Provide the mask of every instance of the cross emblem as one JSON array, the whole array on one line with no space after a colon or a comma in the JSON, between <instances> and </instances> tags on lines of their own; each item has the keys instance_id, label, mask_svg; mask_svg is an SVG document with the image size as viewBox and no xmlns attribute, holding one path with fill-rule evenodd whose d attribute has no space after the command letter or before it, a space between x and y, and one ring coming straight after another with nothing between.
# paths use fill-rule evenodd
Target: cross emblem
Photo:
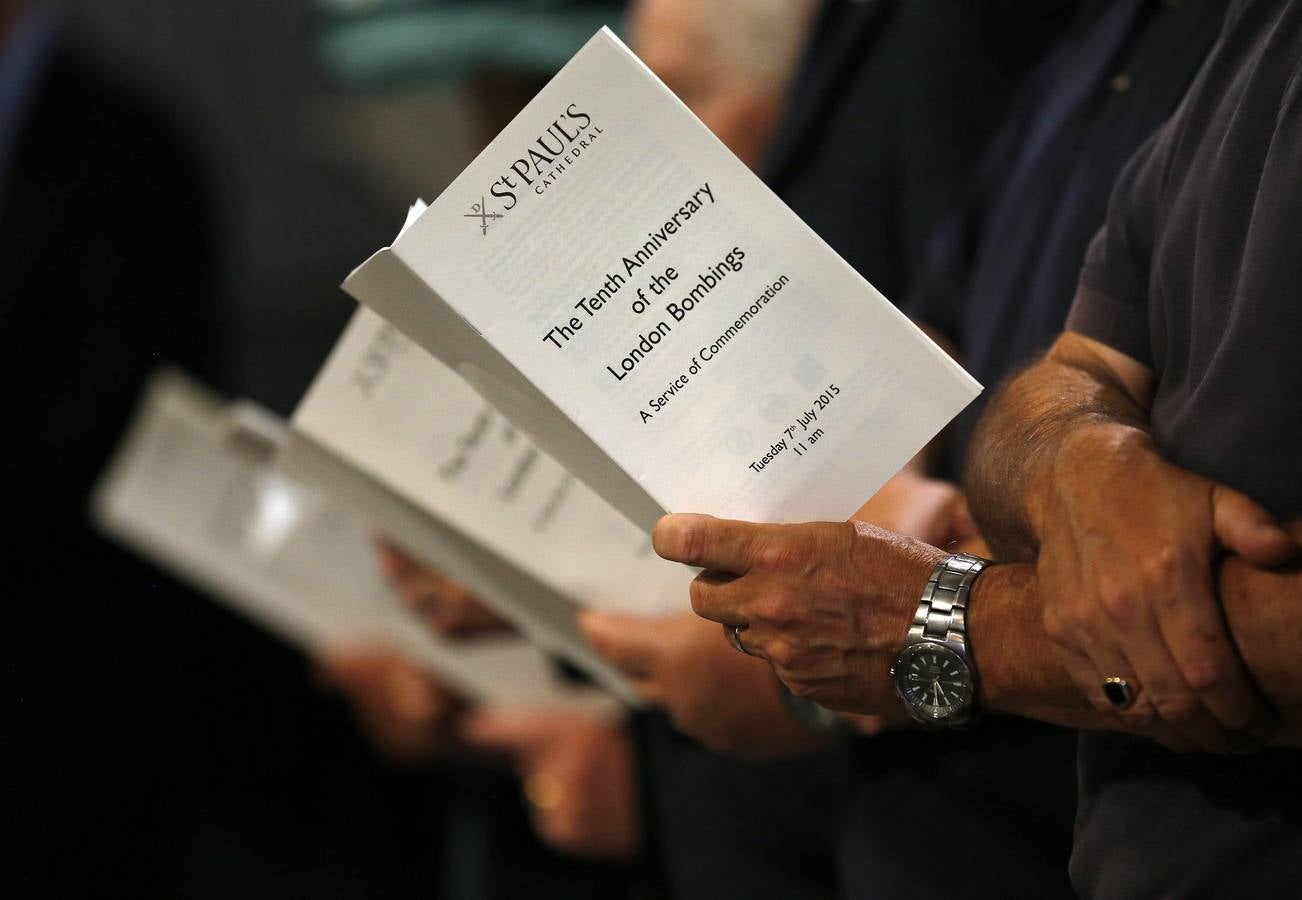
<instances>
[{"instance_id":1,"label":"cross emblem","mask_svg":"<svg viewBox=\"0 0 1302 900\"><path fill-rule=\"evenodd\" d=\"M477 204L472 204L472 213L462 215L464 217L480 219L481 236L485 236L488 224L490 219L499 219L504 217L501 213L494 213L487 212L483 196L481 194L481 201Z\"/></svg>"}]
</instances>

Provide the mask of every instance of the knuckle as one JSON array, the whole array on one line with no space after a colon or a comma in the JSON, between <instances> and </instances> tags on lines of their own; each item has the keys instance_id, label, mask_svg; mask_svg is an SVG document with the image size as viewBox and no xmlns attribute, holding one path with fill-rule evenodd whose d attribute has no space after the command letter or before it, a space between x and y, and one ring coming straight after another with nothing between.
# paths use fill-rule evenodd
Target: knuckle
<instances>
[{"instance_id":1,"label":"knuckle","mask_svg":"<svg viewBox=\"0 0 1302 900\"><path fill-rule=\"evenodd\" d=\"M773 570L780 570L788 568L799 561L799 548L793 543L785 539L770 537L756 543L752 551L752 558L757 567Z\"/></svg>"},{"instance_id":2,"label":"knuckle","mask_svg":"<svg viewBox=\"0 0 1302 900\"><path fill-rule=\"evenodd\" d=\"M1151 584L1160 584L1172 578L1178 572L1180 555L1176 546L1167 540L1146 548L1138 553L1135 560L1136 567L1141 577Z\"/></svg>"},{"instance_id":3,"label":"knuckle","mask_svg":"<svg viewBox=\"0 0 1302 900\"><path fill-rule=\"evenodd\" d=\"M1186 664L1184 668L1184 677L1191 690L1197 693L1203 693L1225 687L1230 683L1232 676L1231 666L1224 660L1215 658L1204 657Z\"/></svg>"},{"instance_id":4,"label":"knuckle","mask_svg":"<svg viewBox=\"0 0 1302 900\"><path fill-rule=\"evenodd\" d=\"M764 654L772 665L788 670L793 669L798 661L798 654L789 642L781 639L777 639L768 643L764 648Z\"/></svg>"},{"instance_id":5,"label":"knuckle","mask_svg":"<svg viewBox=\"0 0 1302 900\"><path fill-rule=\"evenodd\" d=\"M690 583L689 590L689 596L692 607L697 614L704 615L707 602L706 592L707 585L698 577Z\"/></svg>"},{"instance_id":6,"label":"knuckle","mask_svg":"<svg viewBox=\"0 0 1302 900\"><path fill-rule=\"evenodd\" d=\"M1122 722L1129 727L1136 730L1146 730L1152 727L1157 719L1157 714L1152 704L1145 702L1138 702L1128 710L1117 711ZM1115 709L1103 701L1106 706L1114 711Z\"/></svg>"},{"instance_id":7,"label":"knuckle","mask_svg":"<svg viewBox=\"0 0 1302 900\"><path fill-rule=\"evenodd\" d=\"M1115 582L1108 582L1100 586L1095 597L1095 604L1098 610L1111 621L1118 624L1126 623L1131 619L1135 608L1130 591L1120 584ZM1082 603L1082 615L1087 616L1091 613Z\"/></svg>"},{"instance_id":8,"label":"knuckle","mask_svg":"<svg viewBox=\"0 0 1302 900\"><path fill-rule=\"evenodd\" d=\"M813 699L815 693L815 689L813 685L800 679L792 678L784 678L784 682L792 695L802 699Z\"/></svg>"},{"instance_id":9,"label":"knuckle","mask_svg":"<svg viewBox=\"0 0 1302 900\"><path fill-rule=\"evenodd\" d=\"M673 536L677 539L669 542L669 548L670 554L687 561L694 561L703 559L707 549L706 529L695 523L682 525Z\"/></svg>"},{"instance_id":10,"label":"knuckle","mask_svg":"<svg viewBox=\"0 0 1302 900\"><path fill-rule=\"evenodd\" d=\"M790 628L795 622L797 613L793 599L787 592L774 590L767 592L758 598L753 608L756 619L763 620L780 629Z\"/></svg>"},{"instance_id":11,"label":"knuckle","mask_svg":"<svg viewBox=\"0 0 1302 900\"><path fill-rule=\"evenodd\" d=\"M1199 702L1189 693L1174 693L1153 698L1152 705L1157 715L1161 720L1174 724L1188 724L1195 716L1199 708Z\"/></svg>"},{"instance_id":12,"label":"knuckle","mask_svg":"<svg viewBox=\"0 0 1302 900\"><path fill-rule=\"evenodd\" d=\"M1251 729L1254 723L1254 716L1252 710L1245 704L1235 704L1219 716L1222 725L1230 731L1238 735L1246 735ZM1248 741L1243 746L1251 746L1254 742Z\"/></svg>"},{"instance_id":13,"label":"knuckle","mask_svg":"<svg viewBox=\"0 0 1302 900\"><path fill-rule=\"evenodd\" d=\"M1058 645L1067 644L1073 632L1062 609L1057 605L1046 607L1043 613L1043 626L1047 637Z\"/></svg>"}]
</instances>

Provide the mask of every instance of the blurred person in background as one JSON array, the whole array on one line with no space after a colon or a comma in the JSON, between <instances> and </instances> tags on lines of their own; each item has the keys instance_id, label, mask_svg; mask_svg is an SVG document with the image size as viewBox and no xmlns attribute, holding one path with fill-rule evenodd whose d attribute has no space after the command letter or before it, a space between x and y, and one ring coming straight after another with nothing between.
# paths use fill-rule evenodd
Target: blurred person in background
<instances>
[{"instance_id":1,"label":"blurred person in background","mask_svg":"<svg viewBox=\"0 0 1302 900\"><path fill-rule=\"evenodd\" d=\"M474 866L517 850L540 885L565 893L573 884L548 879L560 867L531 841L521 815L507 824L481 812L497 802L492 784L463 774L390 769L373 762L336 704L315 691L293 651L102 540L85 523L86 498L151 370L172 361L230 394L232 384L283 411L323 356L348 310L320 303L322 283L332 288L349 263L384 236L338 167L324 177L314 141L303 114L312 74L302 66L305 2L172 3L148 0L48 5L0 0L0 271L5 278L0 361L11 388L0 448L0 494L18 536L11 540L11 615L5 641L9 818L21 831L4 869L5 895L87 896L107 892L164 897L498 896ZM442 812L450 805L464 812L450 836Z\"/></svg>"},{"instance_id":2,"label":"blurred person in background","mask_svg":"<svg viewBox=\"0 0 1302 900\"><path fill-rule=\"evenodd\" d=\"M9 389L0 431L0 498L12 534L6 556L10 598L5 657L12 692L5 727L16 790L7 791L7 818L21 829L21 846L7 858L4 877L15 879L21 891L75 891L86 872L139 894L162 894L170 873L153 862L157 790L131 777L141 769L134 738L157 731L150 702L133 694L143 666L126 650L158 626L151 613L170 602L184 602L182 591L94 535L84 517L86 498L151 370L169 360L210 375L213 358L213 239L208 181L187 140L172 127L146 92L101 63L66 31L62 17L44 4L0 0L0 362L0 376ZM124 598L128 585L149 595Z\"/></svg>"}]
</instances>

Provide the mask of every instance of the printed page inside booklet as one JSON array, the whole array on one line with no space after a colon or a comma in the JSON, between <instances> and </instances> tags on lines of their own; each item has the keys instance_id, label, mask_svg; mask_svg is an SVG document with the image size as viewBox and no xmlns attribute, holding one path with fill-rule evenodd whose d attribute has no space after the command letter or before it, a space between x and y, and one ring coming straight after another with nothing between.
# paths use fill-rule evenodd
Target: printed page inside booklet
<instances>
[{"instance_id":1,"label":"printed page inside booklet","mask_svg":"<svg viewBox=\"0 0 1302 900\"><path fill-rule=\"evenodd\" d=\"M141 553L212 593L238 611L309 652L329 643L382 643L399 650L471 699L488 703L575 706L596 711L608 708L609 699L592 688L572 683L543 651L508 630L454 638L434 635L406 609L379 571L373 523L357 510L279 472L270 462L287 432L282 423L252 405L225 405L179 375L170 373L155 380L128 435L97 492L93 512L100 526Z\"/></svg>"},{"instance_id":2,"label":"printed page inside booklet","mask_svg":"<svg viewBox=\"0 0 1302 900\"><path fill-rule=\"evenodd\" d=\"M457 371L558 460L644 529L663 511L691 511L768 521L845 518L975 397L981 387L798 219L608 30L594 37L428 209L419 214L393 243L351 274L344 287Z\"/></svg>"},{"instance_id":3,"label":"printed page inside booklet","mask_svg":"<svg viewBox=\"0 0 1302 900\"><path fill-rule=\"evenodd\" d=\"M547 455L454 373L368 309L359 309L293 417L293 427L420 507L495 552L505 560L582 605L616 611L649 614L685 611L691 573L654 555L648 536Z\"/></svg>"}]
</instances>

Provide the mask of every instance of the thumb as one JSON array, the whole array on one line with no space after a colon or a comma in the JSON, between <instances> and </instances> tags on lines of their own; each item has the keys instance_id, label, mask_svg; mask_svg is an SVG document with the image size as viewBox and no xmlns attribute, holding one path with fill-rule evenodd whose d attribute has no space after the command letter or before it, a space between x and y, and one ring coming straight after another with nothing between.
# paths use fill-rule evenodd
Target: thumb
<instances>
[{"instance_id":1,"label":"thumb","mask_svg":"<svg viewBox=\"0 0 1302 900\"><path fill-rule=\"evenodd\" d=\"M1289 562L1296 554L1300 546L1289 533L1269 512L1245 495L1220 485L1214 485L1212 493L1213 528L1217 539L1227 550L1240 556L1253 565L1264 567L1274 567Z\"/></svg>"},{"instance_id":2,"label":"thumb","mask_svg":"<svg viewBox=\"0 0 1302 900\"><path fill-rule=\"evenodd\" d=\"M658 620L644 617L591 611L583 611L579 617L579 626L595 650L629 677L646 677L652 673L664 627Z\"/></svg>"}]
</instances>

